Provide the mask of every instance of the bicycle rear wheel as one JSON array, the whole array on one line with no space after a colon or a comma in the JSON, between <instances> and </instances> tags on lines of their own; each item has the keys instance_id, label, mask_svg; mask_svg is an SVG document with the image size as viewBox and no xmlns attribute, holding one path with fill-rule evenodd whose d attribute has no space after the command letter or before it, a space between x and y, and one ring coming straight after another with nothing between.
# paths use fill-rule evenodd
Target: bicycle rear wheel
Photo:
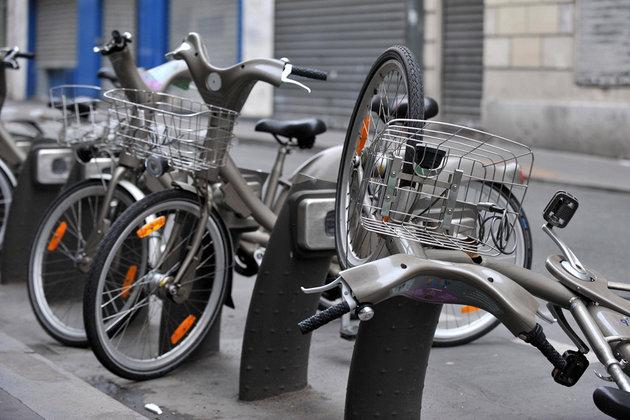
<instances>
[{"instance_id":1,"label":"bicycle rear wheel","mask_svg":"<svg viewBox=\"0 0 630 420\"><path fill-rule=\"evenodd\" d=\"M201 203L195 194L179 190L167 190L152 194L131 206L113 225L98 250L90 271L84 298L84 317L87 336L93 351L101 363L112 372L127 379L144 380L161 376L180 365L203 340L219 313L226 295L231 274L231 245L228 233L215 211L210 213L198 252L178 287L169 287L188 251L201 213Z\"/></svg>"},{"instance_id":2,"label":"bicycle rear wheel","mask_svg":"<svg viewBox=\"0 0 630 420\"><path fill-rule=\"evenodd\" d=\"M93 255L87 255L86 245L91 236L95 233L102 204L108 185L99 179L89 179L78 183L61 193L50 206L39 226L31 247L27 284L30 303L38 321L47 333L62 344L81 347L87 345L82 315L83 290L87 276L87 272ZM112 221L136 200L124 188L116 186L107 219Z\"/></svg>"}]
</instances>

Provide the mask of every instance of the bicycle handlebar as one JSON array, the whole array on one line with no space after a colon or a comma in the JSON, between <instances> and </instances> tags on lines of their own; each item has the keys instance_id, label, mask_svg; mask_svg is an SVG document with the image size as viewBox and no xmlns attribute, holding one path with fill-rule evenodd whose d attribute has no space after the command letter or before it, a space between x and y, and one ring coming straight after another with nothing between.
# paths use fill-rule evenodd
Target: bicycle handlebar
<instances>
[{"instance_id":1,"label":"bicycle handlebar","mask_svg":"<svg viewBox=\"0 0 630 420\"><path fill-rule=\"evenodd\" d=\"M343 302L330 307L323 311L319 312L312 316L298 323L298 327L302 334L307 334L340 317L349 312L351 309L349 305L345 300Z\"/></svg>"},{"instance_id":2,"label":"bicycle handlebar","mask_svg":"<svg viewBox=\"0 0 630 420\"><path fill-rule=\"evenodd\" d=\"M17 58L33 59L35 58L35 54L31 52L17 52L14 57Z\"/></svg>"},{"instance_id":3,"label":"bicycle handlebar","mask_svg":"<svg viewBox=\"0 0 630 420\"><path fill-rule=\"evenodd\" d=\"M312 79L326 81L327 79L327 73L323 71L316 69L307 67L293 66L292 69L291 74L302 77Z\"/></svg>"},{"instance_id":4,"label":"bicycle handlebar","mask_svg":"<svg viewBox=\"0 0 630 420\"><path fill-rule=\"evenodd\" d=\"M119 31L115 30L112 33L112 39L105 44L101 46L95 46L93 50L95 53L99 53L104 56L107 56L115 52L118 52L124 50L128 44L132 42L132 35L128 32L121 34Z\"/></svg>"}]
</instances>

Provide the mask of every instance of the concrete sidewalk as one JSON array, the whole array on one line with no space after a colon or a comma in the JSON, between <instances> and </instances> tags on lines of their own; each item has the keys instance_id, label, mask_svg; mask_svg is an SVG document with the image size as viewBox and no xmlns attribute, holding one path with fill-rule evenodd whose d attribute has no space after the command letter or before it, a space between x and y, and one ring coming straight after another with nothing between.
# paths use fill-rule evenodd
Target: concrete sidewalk
<instances>
[{"instance_id":1,"label":"concrete sidewalk","mask_svg":"<svg viewBox=\"0 0 630 420\"><path fill-rule=\"evenodd\" d=\"M537 148L533 150L534 161L531 179L540 182L568 185L612 191L630 193L630 160L619 160L569 152ZM271 135L254 131L255 120L240 119L236 129L236 135L242 142L267 142L275 145L275 141ZM320 150L339 145L343 145L345 137L345 131L339 130L330 130L316 138L314 149Z\"/></svg>"},{"instance_id":2,"label":"concrete sidewalk","mask_svg":"<svg viewBox=\"0 0 630 420\"><path fill-rule=\"evenodd\" d=\"M134 411L65 370L10 336L0 332L0 406L2 411L0 418L29 419L53 418L58 419L112 418L141 419L145 417Z\"/></svg>"}]
</instances>

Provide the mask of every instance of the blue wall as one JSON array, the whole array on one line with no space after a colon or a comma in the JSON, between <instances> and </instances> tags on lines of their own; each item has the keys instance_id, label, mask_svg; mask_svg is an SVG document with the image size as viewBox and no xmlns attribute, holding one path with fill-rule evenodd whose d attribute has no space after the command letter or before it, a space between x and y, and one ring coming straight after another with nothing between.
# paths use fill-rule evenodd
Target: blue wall
<instances>
[{"instance_id":1,"label":"blue wall","mask_svg":"<svg viewBox=\"0 0 630 420\"><path fill-rule=\"evenodd\" d=\"M168 20L169 16L168 9L169 0L138 0L138 21L136 38L138 42L138 56L137 61L139 66L149 68L162 64L165 60L164 56L168 51L168 41L169 35Z\"/></svg>"}]
</instances>

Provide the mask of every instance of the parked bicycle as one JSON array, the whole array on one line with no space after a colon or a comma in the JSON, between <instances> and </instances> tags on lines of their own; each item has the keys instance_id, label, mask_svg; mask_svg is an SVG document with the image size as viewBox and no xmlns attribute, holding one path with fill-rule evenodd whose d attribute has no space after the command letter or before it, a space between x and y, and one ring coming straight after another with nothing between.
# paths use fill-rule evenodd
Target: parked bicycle
<instances>
[{"instance_id":1,"label":"parked bicycle","mask_svg":"<svg viewBox=\"0 0 630 420\"><path fill-rule=\"evenodd\" d=\"M12 202L13 190L17 184L17 175L26 155L26 150L34 140L42 137L43 133L40 127L32 121L22 120L12 120L8 129L4 124L0 124L0 247L3 242L7 216ZM6 69L16 70L20 68L19 59L34 59L34 53L21 51L18 47L0 49L0 112L3 108L7 93Z\"/></svg>"},{"instance_id":2,"label":"parked bicycle","mask_svg":"<svg viewBox=\"0 0 630 420\"><path fill-rule=\"evenodd\" d=\"M103 238L115 218L134 202L144 197L146 191L154 191L169 187L172 180L169 173L161 181L145 176L144 161L136 156L133 151L120 147L119 139L115 138L115 122L109 120L108 109L101 100L100 88L93 86L64 85L51 89L51 106L60 112L63 127L59 135L59 144L73 148L77 160L92 174L88 173L86 179L67 188L55 199L42 219L32 244L27 283L30 303L39 322L49 335L65 345L87 346L82 316L83 285L97 246ZM111 40L101 47L96 47L94 51L108 57L114 69L113 73L101 69L98 76L128 88L149 90L148 83L155 89L165 91L188 74L185 66L162 65L141 75L128 47L132 40L131 34L114 31Z\"/></svg>"},{"instance_id":3,"label":"parked bicycle","mask_svg":"<svg viewBox=\"0 0 630 420\"><path fill-rule=\"evenodd\" d=\"M151 194L128 208L114 223L100 245L90 269L84 297L84 320L89 343L100 362L112 372L126 378L140 380L161 376L181 364L201 342L216 319L230 289L233 264L233 239L265 244L269 233L275 224L276 216L273 211L274 193L282 167L276 165L267 184L265 201L252 189L229 155L229 148L238 114L255 84L260 81L276 86L290 84L309 89L289 76L294 75L325 81L326 74L316 70L297 67L285 60L263 59L249 60L224 69L211 66L199 35L192 33L168 56L185 62L204 102L195 102L176 97L139 91L133 93L143 101L129 99L128 90L114 90L107 93L119 122L119 135L128 146L143 154L148 166L155 167L154 176L174 170L188 174L188 182L175 182L174 188ZM325 125L317 119L301 121L262 121L256 129L297 141L293 144L311 146L315 137L325 130ZM289 143L282 141L276 164L282 160Z\"/></svg>"},{"instance_id":4,"label":"parked bicycle","mask_svg":"<svg viewBox=\"0 0 630 420\"><path fill-rule=\"evenodd\" d=\"M395 46L385 51L375 62L369 71L354 108L348 128L341 158L335 209L339 222L336 227L336 240L338 248L338 258L342 269L357 266L376 258L386 250L378 235L364 228L359 222L358 216L350 206L349 198L359 190L366 162L375 139L395 120L406 119L429 119L437 114L437 104L422 96L422 71L410 49L403 46ZM509 214L509 223L492 214L479 222L493 247L493 259L527 268L531 268L532 256L532 241L528 222L521 203L524 196L519 194L529 175L528 168L507 161L496 175L505 182L486 183L482 178L483 174L475 173L467 188L471 192L481 190L486 200L498 203ZM500 323L492 314L473 305L446 304L443 308L435 335L434 346L450 346L464 344L485 335ZM459 156L446 154L434 157L448 167L458 164ZM468 223L473 214L453 214L454 224ZM452 131L455 137L463 135L456 126L438 125L435 129ZM443 203L442 190L437 189L431 193L437 204ZM404 159L411 160L411 147ZM381 171L385 170L385 160L381 160ZM404 126L413 123L401 121L399 125ZM350 318L348 314L343 321L346 325ZM328 299L327 305L338 303ZM440 248L442 243L433 243ZM369 185L369 191L376 187ZM431 154L424 159L432 159Z\"/></svg>"},{"instance_id":5,"label":"parked bicycle","mask_svg":"<svg viewBox=\"0 0 630 420\"><path fill-rule=\"evenodd\" d=\"M511 244L506 234L519 224L519 208L513 209L496 192L506 189L521 202L528 185L517 180L518 172L514 168L530 171L534 156L526 146L495 135L461 126L417 119L394 119L376 133L371 143L355 147L353 135L348 135L338 186L337 234L337 249L340 258L348 263L335 281L326 286L303 290L315 294L340 286L342 302L301 322L298 328L306 334L351 311L364 322L378 315L378 304L397 295L428 303L471 305L491 313L517 337L534 346L551 362L553 380L564 386L574 386L588 367L587 353L592 349L607 373L595 373L601 378L615 383L618 388L598 387L593 395L596 406L606 414L618 418L630 417L630 380L627 361L630 357L630 329L626 320L630 313L630 303L614 291L630 292L630 285L610 281L584 265L553 229L566 228L578 208L578 200L564 192L556 192L542 214L546 222L542 229L559 248L561 254L548 256L546 266L553 278L535 273L525 268L491 259ZM557 322L577 348L561 355L546 338L538 317L548 322ZM568 310L587 341L579 337L563 312ZM541 313L537 298L545 302L553 317Z\"/></svg>"}]
</instances>

